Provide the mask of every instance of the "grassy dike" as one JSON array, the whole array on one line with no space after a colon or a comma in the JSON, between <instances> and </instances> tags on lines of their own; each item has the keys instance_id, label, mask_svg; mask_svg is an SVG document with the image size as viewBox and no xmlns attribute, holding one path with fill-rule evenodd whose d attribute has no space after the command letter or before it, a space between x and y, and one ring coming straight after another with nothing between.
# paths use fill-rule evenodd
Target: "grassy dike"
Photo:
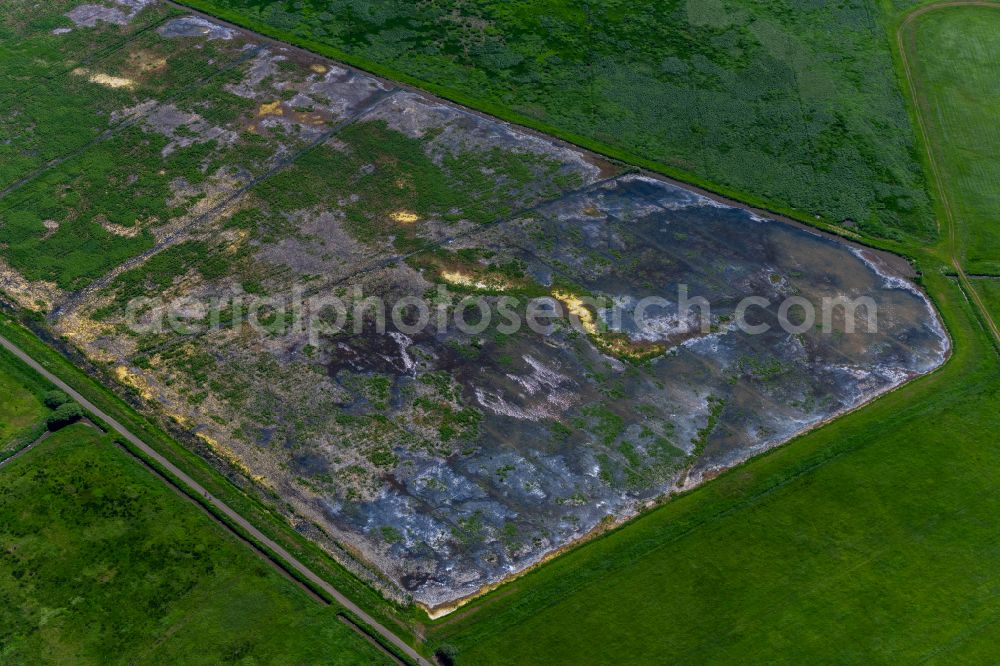
<instances>
[{"instance_id":1,"label":"grassy dike","mask_svg":"<svg viewBox=\"0 0 1000 666\"><path fill-rule=\"evenodd\" d=\"M75 365L8 313L0 313L0 333L33 357L37 361L135 434L199 483L207 490L239 513L295 557L412 645L418 646L414 633L414 621L419 618L418 611L389 603L376 591L342 567L316 545L294 531L283 517L237 487L196 454L189 450ZM192 498L242 537L270 555L284 569L323 598L327 598L323 590L315 589L296 572L217 511L200 496L190 493ZM119 443L158 473L174 482L169 474L120 437ZM182 484L174 483L179 489L189 494Z\"/></svg>"},{"instance_id":2,"label":"grassy dike","mask_svg":"<svg viewBox=\"0 0 1000 666\"><path fill-rule=\"evenodd\" d=\"M979 292L983 300L995 319L1000 320L1000 277L994 278L978 278L973 281L974 288Z\"/></svg>"},{"instance_id":3,"label":"grassy dike","mask_svg":"<svg viewBox=\"0 0 1000 666\"><path fill-rule=\"evenodd\" d=\"M901 29L902 45L909 57L910 71L915 90L914 101L919 107L930 146L939 169L940 185L945 191L945 202L957 227L956 252L968 272L1000 275L1000 227L996 214L1000 204L1000 160L1000 134L989 130L1000 116L1000 74L997 70L997 54L1000 49L1000 4L968 3L964 5L936 5L911 15Z\"/></svg>"}]
</instances>

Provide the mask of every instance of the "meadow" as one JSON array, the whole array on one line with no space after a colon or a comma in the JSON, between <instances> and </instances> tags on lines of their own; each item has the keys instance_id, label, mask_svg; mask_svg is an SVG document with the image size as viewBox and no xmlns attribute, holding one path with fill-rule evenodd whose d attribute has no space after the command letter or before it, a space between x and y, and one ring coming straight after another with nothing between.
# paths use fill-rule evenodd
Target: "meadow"
<instances>
[{"instance_id":1,"label":"meadow","mask_svg":"<svg viewBox=\"0 0 1000 666\"><path fill-rule=\"evenodd\" d=\"M561 2L384 2L375 7L361 0L289 2L281 0L187 0L188 5L394 79L408 82L469 106L553 134L604 153L779 211L887 238L933 238L929 201L903 100L893 72L888 40L878 12L862 0L839 3L759 3L742 0L605 1L571 5Z\"/></svg>"},{"instance_id":2,"label":"meadow","mask_svg":"<svg viewBox=\"0 0 1000 666\"><path fill-rule=\"evenodd\" d=\"M83 424L66 427L0 471L0 536L5 546L0 556L0 660L6 663L319 663L330 664L389 663L385 657L337 619L334 608L322 606L205 515L115 446L111 438Z\"/></svg>"},{"instance_id":3,"label":"meadow","mask_svg":"<svg viewBox=\"0 0 1000 666\"><path fill-rule=\"evenodd\" d=\"M975 288L991 313L994 319L1000 319L1000 278L977 278L973 283Z\"/></svg>"},{"instance_id":4,"label":"meadow","mask_svg":"<svg viewBox=\"0 0 1000 666\"><path fill-rule=\"evenodd\" d=\"M68 32L59 40L52 40L51 30L74 25L69 19L61 15L76 4L65 0L51 3L43 13L33 8L30 3L19 0L5 3L3 15L0 19L0 42L5 64L5 77L0 83L0 130L6 136L0 147L0 192L5 190L49 161L88 145L99 138L111 111L131 106L166 86L180 86L205 73L205 62L212 54L179 62L158 43L150 29L178 12L166 5L157 4L143 12L133 24L119 28L100 21L93 30ZM106 75L120 81L119 87L96 88L86 78L97 67ZM141 58L129 57L140 52Z\"/></svg>"},{"instance_id":5,"label":"meadow","mask_svg":"<svg viewBox=\"0 0 1000 666\"><path fill-rule=\"evenodd\" d=\"M50 387L28 368L4 350L0 350L0 393L3 397L0 407L0 460L5 459L36 439L44 432L45 427L44 420L49 411L43 402L46 392Z\"/></svg>"},{"instance_id":6,"label":"meadow","mask_svg":"<svg viewBox=\"0 0 1000 666\"><path fill-rule=\"evenodd\" d=\"M906 48L911 55L912 71L930 143L941 169L942 185L946 192L946 204L957 219L963 264L969 272L1000 275L1000 162L1000 132L995 121L1000 115L1000 77L996 74L1000 61L1000 8L967 6L941 9L919 16L903 30Z\"/></svg>"}]
</instances>

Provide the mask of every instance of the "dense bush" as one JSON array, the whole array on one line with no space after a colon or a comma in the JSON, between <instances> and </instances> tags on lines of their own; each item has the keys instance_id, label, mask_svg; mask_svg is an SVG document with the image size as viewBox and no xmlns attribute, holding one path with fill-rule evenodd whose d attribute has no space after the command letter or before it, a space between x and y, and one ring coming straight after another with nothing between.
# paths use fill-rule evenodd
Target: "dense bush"
<instances>
[{"instance_id":1,"label":"dense bush","mask_svg":"<svg viewBox=\"0 0 1000 666\"><path fill-rule=\"evenodd\" d=\"M52 412L46 419L46 424L49 430L55 430L75 422L82 418L84 414L82 408L76 403L70 402L61 405Z\"/></svg>"},{"instance_id":2,"label":"dense bush","mask_svg":"<svg viewBox=\"0 0 1000 666\"><path fill-rule=\"evenodd\" d=\"M43 399L44 404L50 409L54 410L71 401L68 395L62 391L58 390L53 390L45 393Z\"/></svg>"}]
</instances>

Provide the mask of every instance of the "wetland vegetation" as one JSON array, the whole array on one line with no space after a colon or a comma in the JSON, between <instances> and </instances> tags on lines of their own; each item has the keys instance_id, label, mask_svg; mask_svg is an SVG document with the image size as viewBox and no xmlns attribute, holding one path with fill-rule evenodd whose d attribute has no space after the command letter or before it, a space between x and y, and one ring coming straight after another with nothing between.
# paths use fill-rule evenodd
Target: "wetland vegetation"
<instances>
[{"instance_id":1,"label":"wetland vegetation","mask_svg":"<svg viewBox=\"0 0 1000 666\"><path fill-rule=\"evenodd\" d=\"M929 12L901 26L913 77L907 80L886 36L903 23L893 5L717 2L615 4L409 3L196 1L187 3L604 152L795 216L915 259L916 279L940 309L953 344L947 366L728 473L724 470L940 364L950 348L904 263L725 206L598 157L160 3L131 0L102 5L10 0L0 18L0 48L12 74L0 83L0 270L5 298L21 318L183 443L178 445L93 382L77 379L212 487L378 616L462 663L751 658L915 660L928 657L985 658L995 646L990 492L999 376L989 326L1000 301L993 279L949 272L997 273L991 135L996 9L967 7ZM51 520L52 540L73 551L89 605L59 594L68 575L36 539L6 554L12 568L38 575L12 578L13 618L0 655L29 658L45 649L82 659L112 648L170 658L245 659L369 660L368 648L339 623L90 429L70 424L0 475L0 491L22 503L42 483L54 501L29 516L3 505L19 538L74 492L93 493L136 518L135 529L121 531L120 515L90 515L87 501ZM448 285L452 310L466 297L552 296L587 322L582 333L565 326L547 340L489 330L471 335L329 335L316 344L293 331L285 314L268 311L263 329L230 328L198 335L140 332L125 324L132 298L283 297L302 284L308 293L422 297ZM894 315L880 335L858 338L814 332L749 339L732 335L737 287L776 296L870 292ZM607 294L626 304L681 279L723 303L705 336L666 311L658 337L610 333L584 298ZM634 510L645 514L433 623L408 603L436 605L484 587ZM13 364L0 438L43 429L50 410L44 390ZM148 544L168 575L101 562L73 524L83 522L126 560ZM85 632L105 607L146 609L126 630ZM718 480L646 513L642 503L722 474ZM913 132L900 80L913 85L925 133ZM942 177L925 186L921 151L928 146ZM65 373L77 370L17 332Z\"/></svg>"},{"instance_id":2,"label":"wetland vegetation","mask_svg":"<svg viewBox=\"0 0 1000 666\"><path fill-rule=\"evenodd\" d=\"M880 237L933 239L929 198L879 10L866 0L833 3L793 2L763 3L740 0L607 0L583 3L494 1L384 2L376 5L358 0L189 0L184 3L393 78L406 80L455 100L618 157L783 211L792 210L806 220L821 219Z\"/></svg>"},{"instance_id":3,"label":"wetland vegetation","mask_svg":"<svg viewBox=\"0 0 1000 666\"><path fill-rule=\"evenodd\" d=\"M441 608L528 566L646 502L690 486L941 363L948 346L926 301L880 259L648 177L631 174L602 158L233 29L169 16L108 55L64 73L52 87L111 89L115 95L85 94L96 139L15 185L3 199L3 258L16 276L14 295L146 411L155 414L226 475L310 530L320 544L396 599ZM299 290L359 302L375 296L392 304L435 294L444 310L458 313L469 301L494 304L511 293L548 297L585 322L580 336L563 317L550 335L496 328L378 333L363 312L353 331L307 336L288 309L271 306L256 329L230 310L213 314L199 304L251 297L278 300ZM776 324L780 299L870 294L894 317L880 330L853 337L815 331L746 336L733 323L738 300L752 292L773 302L759 316ZM678 283L715 303L709 329L700 330L669 292ZM48 26L14 24L24 41L46 42L86 33L87 25L54 34ZM610 329L605 312L586 304L595 295L620 302L629 318L625 330ZM662 301L648 331L631 318L637 303L654 296ZM187 327L153 330L168 303L182 304ZM29 154L32 136L48 127L28 125L13 150ZM214 316L228 325L193 331Z\"/></svg>"}]
</instances>

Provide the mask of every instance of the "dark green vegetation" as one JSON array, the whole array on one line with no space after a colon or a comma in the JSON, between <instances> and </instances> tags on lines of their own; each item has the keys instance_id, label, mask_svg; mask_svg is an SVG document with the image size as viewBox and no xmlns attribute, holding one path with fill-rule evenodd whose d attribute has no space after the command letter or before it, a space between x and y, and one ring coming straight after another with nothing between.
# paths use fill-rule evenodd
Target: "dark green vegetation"
<instances>
[{"instance_id":1,"label":"dark green vegetation","mask_svg":"<svg viewBox=\"0 0 1000 666\"><path fill-rule=\"evenodd\" d=\"M920 16L905 30L906 47L911 56L912 71L930 143L941 170L942 185L946 191L947 202L958 224L963 264L970 273L1000 274L1000 161L1000 134L995 129L1000 114L1000 8L968 6L938 10Z\"/></svg>"},{"instance_id":2,"label":"dark green vegetation","mask_svg":"<svg viewBox=\"0 0 1000 666\"><path fill-rule=\"evenodd\" d=\"M559 2L455 1L414 3L401 0L373 4L357 0L293 2L289 0L190 0L184 3L393 78L408 80L450 98L652 168L750 199L781 211L792 209L808 220L816 216L882 237L932 237L928 200L901 95L893 75L888 41L878 13L864 0L832 4L801 1L770 3L731 0Z\"/></svg>"},{"instance_id":3,"label":"dark green vegetation","mask_svg":"<svg viewBox=\"0 0 1000 666\"><path fill-rule=\"evenodd\" d=\"M25 2L6 3L0 25L6 74L0 86L0 134L10 138L0 143L0 189L5 195L0 205L5 260L31 280L48 280L62 287L79 288L118 263L152 246L153 238L148 228L180 212L166 203L170 196L169 181L181 172L197 181L197 149L173 154L163 160L165 168L160 168L160 153L168 143L163 137L150 136L136 127L135 111L151 98L182 104L197 89L226 73L242 56L213 48L211 43L196 53L179 52L155 34L155 28L179 11L160 3L148 9L134 25L120 27L101 22L96 29L74 30L53 40L50 30L73 24L61 14L78 4L64 1L48 4L44 13ZM53 159L55 167L30 182L25 182Z\"/></svg>"},{"instance_id":4,"label":"dark green vegetation","mask_svg":"<svg viewBox=\"0 0 1000 666\"><path fill-rule=\"evenodd\" d=\"M50 30L74 25L63 13L76 6L75 2L50 3L43 13L31 8L33 3L19 1L8 3L0 19L0 43L5 55L5 76L0 85L0 134L10 138L0 142L0 239L2 260L30 281L44 281L62 289L80 289L123 262L151 249L167 228L177 229L194 213L199 202L241 184L240 179L260 175L273 154L248 127L258 105L226 91L226 85L240 80L255 51L226 40L207 40L196 49L181 48L156 32L171 18L183 12L158 2L145 9L128 25L78 28L54 37ZM299 148L297 137L286 137L286 148ZM212 102L210 111L201 114L206 99Z\"/></svg>"},{"instance_id":5,"label":"dark green vegetation","mask_svg":"<svg viewBox=\"0 0 1000 666\"><path fill-rule=\"evenodd\" d=\"M143 16L149 21L123 27L101 22L92 30L70 32L60 40L51 40L49 31L72 26L72 22L62 14L79 4L71 0L57 0L46 4L46 11L40 12L36 4L23 0L7 0L0 16L0 51L4 64L4 76L0 83L0 133L6 140L0 143L0 191L49 160L63 155L70 149L82 146L98 137L101 130L101 114L137 101L132 92L147 93L169 83L157 77L142 76L135 91L124 89L95 89L82 73L99 62L105 72L119 77L139 72L143 62L129 59L121 47L131 39L141 46L155 43L143 30L178 12L165 5L150 8ZM169 58L169 53L147 51L146 65L162 57ZM191 68L180 68L188 76L197 73L199 62L190 62ZM72 74L78 68L82 74Z\"/></svg>"},{"instance_id":6,"label":"dark green vegetation","mask_svg":"<svg viewBox=\"0 0 1000 666\"><path fill-rule=\"evenodd\" d=\"M55 408L46 420L46 424L49 430L57 430L81 419L84 415L82 408L78 405L70 401Z\"/></svg>"},{"instance_id":7,"label":"dark green vegetation","mask_svg":"<svg viewBox=\"0 0 1000 666\"><path fill-rule=\"evenodd\" d=\"M151 163L164 142L152 146L139 130L131 129L105 143L100 144L58 169L27 185L5 199L0 206L0 214L5 220L3 237L8 246L6 259L29 279L52 281L62 287L79 288L121 262L153 245L152 235L141 227L140 220L166 217L172 212L164 203L170 196L167 177L153 173L133 183L134 188L125 185L132 173L143 173L136 165ZM129 231L117 234L103 227L114 224ZM49 235L38 234L47 221L55 230Z\"/></svg>"},{"instance_id":8,"label":"dark green vegetation","mask_svg":"<svg viewBox=\"0 0 1000 666\"><path fill-rule=\"evenodd\" d=\"M0 573L0 661L7 663L386 663L384 657L336 619L333 609L321 606L173 491L93 429L78 425L64 429L0 472Z\"/></svg>"}]
</instances>

